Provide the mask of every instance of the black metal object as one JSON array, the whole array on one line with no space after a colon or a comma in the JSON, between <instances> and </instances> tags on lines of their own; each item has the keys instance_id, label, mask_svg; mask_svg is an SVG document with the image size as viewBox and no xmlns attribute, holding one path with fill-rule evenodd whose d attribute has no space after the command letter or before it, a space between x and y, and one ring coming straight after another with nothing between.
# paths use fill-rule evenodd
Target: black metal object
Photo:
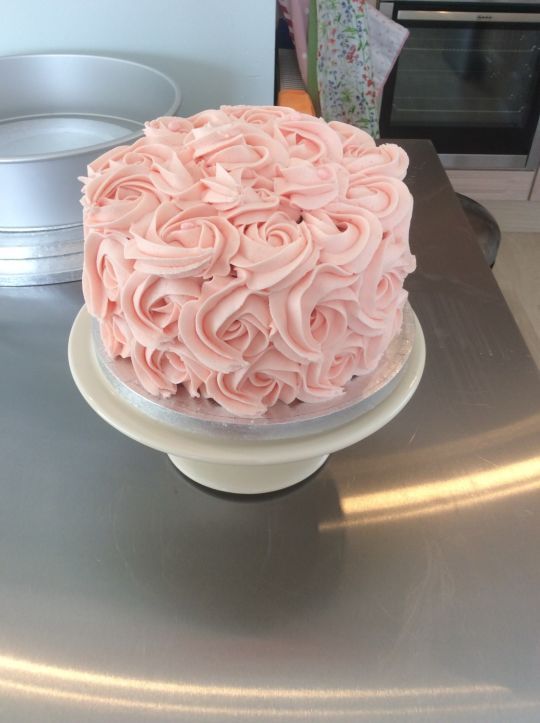
<instances>
[{"instance_id":1,"label":"black metal object","mask_svg":"<svg viewBox=\"0 0 540 723\"><path fill-rule=\"evenodd\" d=\"M490 267L494 265L501 240L501 231L495 219L489 211L481 204L465 195L457 193L458 198L470 224L474 232L475 237L479 244L486 260Z\"/></svg>"}]
</instances>

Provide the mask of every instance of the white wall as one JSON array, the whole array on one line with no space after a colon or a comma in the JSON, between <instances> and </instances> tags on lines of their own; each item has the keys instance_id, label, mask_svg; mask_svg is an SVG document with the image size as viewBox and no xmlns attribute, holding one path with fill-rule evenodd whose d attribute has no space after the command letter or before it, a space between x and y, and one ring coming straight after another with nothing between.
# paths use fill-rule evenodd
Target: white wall
<instances>
[{"instance_id":1,"label":"white wall","mask_svg":"<svg viewBox=\"0 0 540 723\"><path fill-rule=\"evenodd\" d=\"M189 115L203 109L223 104L269 104L273 103L274 64L275 0L0 0L0 55L45 52L73 52L112 55L145 62L167 73L177 81L183 93L183 100L179 115Z\"/></svg>"}]
</instances>

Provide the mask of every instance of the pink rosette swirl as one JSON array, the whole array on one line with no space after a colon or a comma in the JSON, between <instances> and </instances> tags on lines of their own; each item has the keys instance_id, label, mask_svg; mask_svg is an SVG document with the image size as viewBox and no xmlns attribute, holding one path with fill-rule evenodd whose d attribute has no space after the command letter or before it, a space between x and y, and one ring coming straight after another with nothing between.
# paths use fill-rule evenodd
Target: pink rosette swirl
<instances>
[{"instance_id":1,"label":"pink rosette swirl","mask_svg":"<svg viewBox=\"0 0 540 723\"><path fill-rule=\"evenodd\" d=\"M125 238L120 234L114 231L104 232L93 230L86 231L84 250L84 265L82 281L83 292L89 313L99 319L104 319L107 314L118 300L125 282L133 270L133 262L125 258Z\"/></svg>"},{"instance_id":2,"label":"pink rosette swirl","mask_svg":"<svg viewBox=\"0 0 540 723\"><path fill-rule=\"evenodd\" d=\"M163 203L156 211L131 227L131 238L126 247L126 257L134 260L135 269L142 272L176 278L189 277L209 278L215 275L226 276L230 270L230 261L238 249L240 241L239 231L231 222L219 215L218 211L211 206L202 203L181 212L174 203Z\"/></svg>"},{"instance_id":3,"label":"pink rosette swirl","mask_svg":"<svg viewBox=\"0 0 540 723\"><path fill-rule=\"evenodd\" d=\"M315 380L324 379L326 383L332 385L333 387L343 389L344 385L354 376L363 372L362 365L363 361L361 340L356 335L349 333L343 347L333 354L329 354L317 371L312 367L306 376L310 379L310 388L316 387Z\"/></svg>"},{"instance_id":4,"label":"pink rosette swirl","mask_svg":"<svg viewBox=\"0 0 540 723\"><path fill-rule=\"evenodd\" d=\"M206 203L211 205L226 218L237 227L247 224L265 220L278 210L283 211L292 217L296 217L298 212L293 209L276 194L263 188L256 189L244 184L242 180L243 170L239 169L228 172L218 163L215 168L215 175L208 176L200 182L206 189L202 195L202 200Z\"/></svg>"},{"instance_id":5,"label":"pink rosette swirl","mask_svg":"<svg viewBox=\"0 0 540 723\"><path fill-rule=\"evenodd\" d=\"M216 209L220 211L225 211L236 207L240 202L245 191L243 187L241 170L228 171L218 163L203 179L201 182L203 189L201 200L205 203L215 205Z\"/></svg>"},{"instance_id":6,"label":"pink rosette swirl","mask_svg":"<svg viewBox=\"0 0 540 723\"><path fill-rule=\"evenodd\" d=\"M95 177L101 177L108 173L112 173L123 166L133 168L140 172L143 168L159 194L172 196L179 200L193 200L198 201L200 196L200 188L197 182L202 177L202 172L193 160L193 151L183 144L173 147L164 143L154 142L146 138L141 138L130 146L123 146L112 150L102 155L89 166L89 178L84 180L94 179L96 185Z\"/></svg>"},{"instance_id":7,"label":"pink rosette swirl","mask_svg":"<svg viewBox=\"0 0 540 723\"><path fill-rule=\"evenodd\" d=\"M364 372L363 339L349 332L345 334L341 346L335 351L329 349L322 360L309 362L303 372L303 386L298 396L304 402L317 402L340 395L344 392L344 385L354 376Z\"/></svg>"},{"instance_id":8,"label":"pink rosette swirl","mask_svg":"<svg viewBox=\"0 0 540 723\"><path fill-rule=\"evenodd\" d=\"M120 308L115 303L109 313L100 320L100 334L105 350L110 358L114 358L118 357L125 358L129 357L131 353L131 347L133 340L133 336L125 320L121 314Z\"/></svg>"},{"instance_id":9,"label":"pink rosette swirl","mask_svg":"<svg viewBox=\"0 0 540 723\"><path fill-rule=\"evenodd\" d=\"M160 348L178 340L180 311L185 302L200 298L201 280L193 278L165 278L135 271L125 282L122 291L120 303L124 319L134 339L142 345L153 348Z\"/></svg>"},{"instance_id":10,"label":"pink rosette swirl","mask_svg":"<svg viewBox=\"0 0 540 723\"><path fill-rule=\"evenodd\" d=\"M287 146L291 158L296 158L313 164L326 163L341 163L343 156L343 149L340 137L329 125L317 118L302 114L297 118L280 120L275 123L275 136Z\"/></svg>"},{"instance_id":11,"label":"pink rosette swirl","mask_svg":"<svg viewBox=\"0 0 540 723\"><path fill-rule=\"evenodd\" d=\"M285 168L280 168L274 183L275 192L288 202L294 207L304 210L311 210L321 208L336 200L339 196L344 194L348 185L348 173L341 165L333 163L322 164L317 166L301 161L297 161Z\"/></svg>"},{"instance_id":12,"label":"pink rosette swirl","mask_svg":"<svg viewBox=\"0 0 540 723\"><path fill-rule=\"evenodd\" d=\"M299 119L303 115L291 108L282 106L252 106L240 105L232 106L222 105L220 110L224 112L229 118L243 121L253 126L261 126L273 130L276 121L284 120Z\"/></svg>"},{"instance_id":13,"label":"pink rosette swirl","mask_svg":"<svg viewBox=\"0 0 540 723\"><path fill-rule=\"evenodd\" d=\"M185 135L191 131L193 126L191 122L186 118L174 117L163 117L149 121L145 123L144 134L151 142L175 145L182 145Z\"/></svg>"},{"instance_id":14,"label":"pink rosette swirl","mask_svg":"<svg viewBox=\"0 0 540 723\"><path fill-rule=\"evenodd\" d=\"M267 133L260 129L252 127L241 122L234 122L226 126L220 127L207 127L195 129L186 140L187 147L195 159L206 168L212 169L218 164L227 171L232 171L238 169L249 169L253 174L253 179L256 175L265 174L270 177L276 164L287 164L289 156L286 148Z\"/></svg>"},{"instance_id":15,"label":"pink rosette swirl","mask_svg":"<svg viewBox=\"0 0 540 723\"><path fill-rule=\"evenodd\" d=\"M152 143L147 139L140 139L133 147L133 157L147 164L150 169L150 176L156 189L166 197L170 195L177 203L183 200L198 202L200 197L200 186L198 182L202 176L202 172L198 167L193 157L193 151L187 146L174 147L161 143Z\"/></svg>"},{"instance_id":16,"label":"pink rosette swirl","mask_svg":"<svg viewBox=\"0 0 540 723\"><path fill-rule=\"evenodd\" d=\"M382 227L377 217L370 212L352 205L336 203L328 205L325 209L304 213L304 221L319 249L321 264L330 264L335 265L348 272L358 274L366 268L381 241L383 232Z\"/></svg>"},{"instance_id":17,"label":"pink rosette swirl","mask_svg":"<svg viewBox=\"0 0 540 723\"><path fill-rule=\"evenodd\" d=\"M343 145L343 156L352 156L361 155L367 149L376 147L375 140L365 131L348 124L338 121L332 121L327 124L339 135Z\"/></svg>"},{"instance_id":18,"label":"pink rosette swirl","mask_svg":"<svg viewBox=\"0 0 540 723\"><path fill-rule=\"evenodd\" d=\"M358 297L362 311L373 318L379 318L383 319L387 316L392 316L392 311L396 304L402 306L406 297L406 293L403 289L403 284L405 277L417 267L415 257L411 254L407 243L390 232L386 232L369 265L366 269L358 286Z\"/></svg>"},{"instance_id":19,"label":"pink rosette swirl","mask_svg":"<svg viewBox=\"0 0 540 723\"><path fill-rule=\"evenodd\" d=\"M181 342L185 345L193 357L197 359L211 371L231 372L247 366L266 350L269 344L271 325L267 296L260 292L253 292L247 288L243 281L233 278L216 277L204 285L200 299L186 303L182 308L179 325Z\"/></svg>"},{"instance_id":20,"label":"pink rosette swirl","mask_svg":"<svg viewBox=\"0 0 540 723\"><path fill-rule=\"evenodd\" d=\"M404 222L408 232L412 214L413 204L412 196L404 183L396 178L388 177L367 176L359 173L350 176L346 197L348 203L357 207L367 210L375 215L380 221L383 231L391 231Z\"/></svg>"},{"instance_id":21,"label":"pink rosette swirl","mask_svg":"<svg viewBox=\"0 0 540 723\"><path fill-rule=\"evenodd\" d=\"M145 166L149 179L162 198L172 197L176 203L181 204L185 207L200 202L201 189L199 181L203 175L193 158L193 151L185 145L175 147L162 143L153 143L146 138L142 138L132 145L121 159L113 158L106 161L105 169L117 167L120 162L126 166L141 168Z\"/></svg>"},{"instance_id":22,"label":"pink rosette swirl","mask_svg":"<svg viewBox=\"0 0 540 723\"><path fill-rule=\"evenodd\" d=\"M143 388L150 394L157 397L166 398L171 396L177 392L178 385L183 385L192 397L199 396L199 389L208 376L206 369L198 362L187 355L181 345L177 343L163 349L150 348L133 341L131 347L131 360L136 377Z\"/></svg>"},{"instance_id":23,"label":"pink rosette swirl","mask_svg":"<svg viewBox=\"0 0 540 723\"><path fill-rule=\"evenodd\" d=\"M233 206L223 213L225 216L239 228L246 224L251 224L265 221L278 211L283 213L293 220L297 220L298 216L297 210L292 208L274 193L263 188L256 189L250 188L246 188L241 199Z\"/></svg>"},{"instance_id":24,"label":"pink rosette swirl","mask_svg":"<svg viewBox=\"0 0 540 723\"><path fill-rule=\"evenodd\" d=\"M273 213L265 222L246 225L241 236L239 250L232 260L232 264L237 268L239 277L246 283L248 288L255 290L271 289L274 291L294 283L315 266L319 256L319 252L314 243L309 229L305 223L298 224L290 219L285 213Z\"/></svg>"},{"instance_id":25,"label":"pink rosette swirl","mask_svg":"<svg viewBox=\"0 0 540 723\"><path fill-rule=\"evenodd\" d=\"M274 332L271 339L275 347L288 358L298 362L322 361L327 349L335 350L339 348L347 331L350 309L357 301L357 292L353 286L358 277L336 266L321 263L305 275L295 285L270 294L269 304Z\"/></svg>"},{"instance_id":26,"label":"pink rosette swirl","mask_svg":"<svg viewBox=\"0 0 540 723\"><path fill-rule=\"evenodd\" d=\"M212 373L205 382L203 395L213 399L232 414L243 417L259 417L278 401L288 404L296 399L301 388L301 365L289 359L270 346L266 351L249 366L229 373L219 372Z\"/></svg>"},{"instance_id":27,"label":"pink rosette swirl","mask_svg":"<svg viewBox=\"0 0 540 723\"><path fill-rule=\"evenodd\" d=\"M407 298L407 293L403 288L404 278L416 268L415 258L410 252L407 243L390 233L385 233L382 242L373 257L369 265L357 283L358 305L355 313L350 316L349 325L352 331L362 337L364 371L371 371L375 368L388 345L401 326L403 307Z\"/></svg>"},{"instance_id":28,"label":"pink rosette swirl","mask_svg":"<svg viewBox=\"0 0 540 723\"><path fill-rule=\"evenodd\" d=\"M408 156L402 148L394 144L383 144L376 147L361 147L349 154L345 151L343 162L350 174L359 174L383 177L388 176L403 180L406 174L408 166Z\"/></svg>"},{"instance_id":29,"label":"pink rosette swirl","mask_svg":"<svg viewBox=\"0 0 540 723\"><path fill-rule=\"evenodd\" d=\"M207 109L209 110L204 110L188 118L188 121L192 124L193 128L216 127L227 125L229 121L227 114L220 109Z\"/></svg>"},{"instance_id":30,"label":"pink rosette swirl","mask_svg":"<svg viewBox=\"0 0 540 723\"><path fill-rule=\"evenodd\" d=\"M99 228L116 229L127 233L130 225L158 208L167 197L155 187L146 163L131 164L122 162L113 164L106 171L92 175L85 180L83 202L84 211L83 216L85 228Z\"/></svg>"},{"instance_id":31,"label":"pink rosette swirl","mask_svg":"<svg viewBox=\"0 0 540 723\"><path fill-rule=\"evenodd\" d=\"M133 146L127 145L115 147L105 152L89 164L88 169L88 178L107 171L116 166L121 165L125 163L129 163L132 158ZM78 180L85 182L89 179L82 177ZM136 161L140 164L140 158Z\"/></svg>"}]
</instances>

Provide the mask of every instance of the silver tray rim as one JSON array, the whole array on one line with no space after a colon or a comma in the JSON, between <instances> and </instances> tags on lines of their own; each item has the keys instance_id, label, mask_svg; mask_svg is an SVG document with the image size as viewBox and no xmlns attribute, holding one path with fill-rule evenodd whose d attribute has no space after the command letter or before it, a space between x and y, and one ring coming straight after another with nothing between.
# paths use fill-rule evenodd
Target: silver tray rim
<instances>
[{"instance_id":1,"label":"silver tray rim","mask_svg":"<svg viewBox=\"0 0 540 723\"><path fill-rule=\"evenodd\" d=\"M300 436L339 426L362 415L382 402L395 388L409 360L416 338L416 316L408 300L403 310L403 323L400 331L393 339L376 369L369 374L355 377L345 385L344 393L329 400L315 403L296 402L291 405L279 402L269 409L266 414L255 418L239 417L231 414L210 399L193 398L183 389L167 399L154 398L144 390L137 381L129 359L109 359L101 340L98 322L93 319L92 332L93 348L99 367L105 378L117 394L132 407L148 417L184 430L218 437L272 439Z\"/></svg>"}]
</instances>

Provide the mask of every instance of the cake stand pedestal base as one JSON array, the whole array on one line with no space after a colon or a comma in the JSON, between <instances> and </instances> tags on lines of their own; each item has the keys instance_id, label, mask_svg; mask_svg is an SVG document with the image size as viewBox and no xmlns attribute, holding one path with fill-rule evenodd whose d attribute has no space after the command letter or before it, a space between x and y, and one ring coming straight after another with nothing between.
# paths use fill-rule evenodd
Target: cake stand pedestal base
<instances>
[{"instance_id":1,"label":"cake stand pedestal base","mask_svg":"<svg viewBox=\"0 0 540 723\"><path fill-rule=\"evenodd\" d=\"M175 467L192 480L207 487L223 492L239 494L248 489L254 494L266 493L280 490L299 483L318 470L328 458L328 454L307 459L290 462L259 465L218 464L172 455L168 455Z\"/></svg>"}]
</instances>

